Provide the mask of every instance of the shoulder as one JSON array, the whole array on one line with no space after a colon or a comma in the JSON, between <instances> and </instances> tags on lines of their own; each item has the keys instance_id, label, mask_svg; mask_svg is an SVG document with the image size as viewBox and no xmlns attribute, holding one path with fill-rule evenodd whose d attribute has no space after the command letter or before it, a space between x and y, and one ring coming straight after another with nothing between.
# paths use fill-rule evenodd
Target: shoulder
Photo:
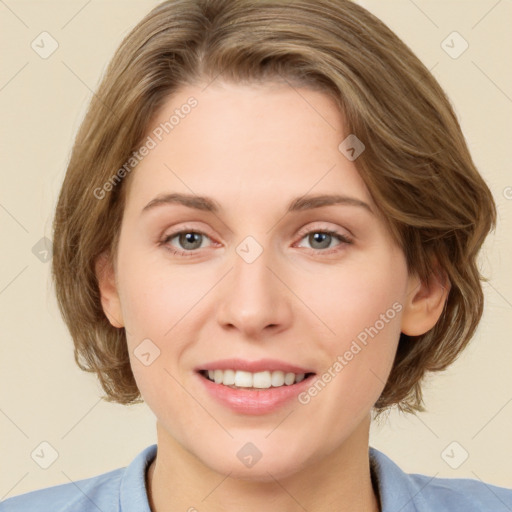
<instances>
[{"instance_id":1,"label":"shoulder","mask_svg":"<svg viewBox=\"0 0 512 512\"><path fill-rule=\"evenodd\" d=\"M487 511L498 512L512 512L512 489L495 486L476 479L462 478L440 478L419 474L409 474L404 472L388 457L374 448L370 448L370 456L372 473L375 477L379 490L383 512L399 509L403 512L442 512L446 511L475 512Z\"/></svg>"},{"instance_id":2,"label":"shoulder","mask_svg":"<svg viewBox=\"0 0 512 512\"><path fill-rule=\"evenodd\" d=\"M0 503L0 512L99 512L130 512L134 509L138 512L150 512L145 484L145 478L146 468L156 456L157 446L153 445L143 449L127 467L118 469L93 477L33 491L6 499Z\"/></svg>"},{"instance_id":3,"label":"shoulder","mask_svg":"<svg viewBox=\"0 0 512 512\"><path fill-rule=\"evenodd\" d=\"M118 511L119 492L120 482L125 469L121 468L104 474L90 478L33 491L10 498L0 503L0 512L65 512L69 511L86 512L99 509L103 511Z\"/></svg>"},{"instance_id":4,"label":"shoulder","mask_svg":"<svg viewBox=\"0 0 512 512\"><path fill-rule=\"evenodd\" d=\"M471 512L478 511L511 512L512 508L512 490L492 485L475 479L449 478L436 478L415 474L409 475L411 483L417 490L416 502L426 510L434 510L439 511L443 510Z\"/></svg>"}]
</instances>

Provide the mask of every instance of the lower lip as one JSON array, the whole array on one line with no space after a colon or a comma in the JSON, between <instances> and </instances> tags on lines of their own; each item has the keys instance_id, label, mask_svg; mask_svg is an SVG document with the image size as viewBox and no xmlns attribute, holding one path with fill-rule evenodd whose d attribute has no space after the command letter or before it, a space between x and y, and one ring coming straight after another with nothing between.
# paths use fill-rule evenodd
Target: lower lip
<instances>
[{"instance_id":1,"label":"lower lip","mask_svg":"<svg viewBox=\"0 0 512 512\"><path fill-rule=\"evenodd\" d=\"M234 389L211 381L197 372L199 379L213 398L223 405L231 409L236 412L249 415L259 415L271 413L282 407L294 399L299 394L311 385L311 382L315 375L312 374L300 382L295 384L255 390L251 389Z\"/></svg>"}]
</instances>

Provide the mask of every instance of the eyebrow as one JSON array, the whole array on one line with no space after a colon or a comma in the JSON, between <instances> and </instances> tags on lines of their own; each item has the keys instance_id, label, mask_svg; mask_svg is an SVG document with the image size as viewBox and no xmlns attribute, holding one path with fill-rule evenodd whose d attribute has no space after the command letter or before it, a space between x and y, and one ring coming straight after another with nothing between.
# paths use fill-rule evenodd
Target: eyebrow
<instances>
[{"instance_id":1,"label":"eyebrow","mask_svg":"<svg viewBox=\"0 0 512 512\"><path fill-rule=\"evenodd\" d=\"M325 194L313 195L297 197L290 202L287 209L287 213L296 212L334 205L344 205L362 207L372 214L374 213L370 206L362 200L353 197L337 194L333 195ZM151 210L159 206L166 205L179 204L191 208L208 212L217 213L222 209L219 203L210 197L187 194L173 193L159 195L150 201L143 209L141 213Z\"/></svg>"}]
</instances>

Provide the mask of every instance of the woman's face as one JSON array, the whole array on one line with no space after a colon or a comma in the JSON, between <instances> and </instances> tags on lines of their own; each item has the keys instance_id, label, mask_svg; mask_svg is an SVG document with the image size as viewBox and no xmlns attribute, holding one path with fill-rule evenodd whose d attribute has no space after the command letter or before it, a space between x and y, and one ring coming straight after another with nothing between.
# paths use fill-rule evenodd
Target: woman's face
<instances>
[{"instance_id":1,"label":"woman's face","mask_svg":"<svg viewBox=\"0 0 512 512\"><path fill-rule=\"evenodd\" d=\"M132 175L120 234L116 274L119 305L110 302L111 312L126 328L132 368L142 396L157 417L161 443L178 444L209 468L241 478L264 479L283 476L308 467L358 439L367 444L368 414L381 393L393 362L401 330L402 306L413 287L402 251L394 244L352 160L360 148L352 139L338 148L349 134L343 131L343 117L327 94L283 85L246 86L215 83L204 89L188 86L168 100L153 123L146 140L148 151ZM212 373L218 382L210 382L200 370L237 370ZM335 196L343 198L338 202L322 201ZM234 378L237 384L245 389L229 387Z\"/></svg>"}]
</instances>

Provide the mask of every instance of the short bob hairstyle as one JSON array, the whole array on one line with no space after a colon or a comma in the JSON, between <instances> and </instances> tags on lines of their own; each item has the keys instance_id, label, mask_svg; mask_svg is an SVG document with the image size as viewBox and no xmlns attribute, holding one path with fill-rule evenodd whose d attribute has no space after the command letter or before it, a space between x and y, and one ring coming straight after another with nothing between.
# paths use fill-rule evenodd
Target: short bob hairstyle
<instances>
[{"instance_id":1,"label":"short bob hairstyle","mask_svg":"<svg viewBox=\"0 0 512 512\"><path fill-rule=\"evenodd\" d=\"M125 329L112 327L102 308L94 262L106 253L114 267L118 240L131 168L126 166L143 142L156 113L175 90L187 85L207 85L216 79L232 83L286 82L292 87L308 87L332 96L345 118L344 134L355 134L366 147L355 163L392 236L405 253L409 274L415 274L425 283L441 277L449 281L450 289L442 315L434 327L421 336L401 335L390 377L374 408L378 414L393 405L405 412L424 411L421 382L427 372L443 370L454 361L472 338L483 311L482 276L477 265L477 256L488 232L496 226L496 208L491 192L474 165L455 114L443 90L426 67L386 25L361 6L346 0L167 0L155 7L123 40L108 67L77 134L56 209L52 271L59 306L74 342L76 362L81 369L96 373L109 401L125 404L141 402L141 396L131 371Z\"/></svg>"}]
</instances>

